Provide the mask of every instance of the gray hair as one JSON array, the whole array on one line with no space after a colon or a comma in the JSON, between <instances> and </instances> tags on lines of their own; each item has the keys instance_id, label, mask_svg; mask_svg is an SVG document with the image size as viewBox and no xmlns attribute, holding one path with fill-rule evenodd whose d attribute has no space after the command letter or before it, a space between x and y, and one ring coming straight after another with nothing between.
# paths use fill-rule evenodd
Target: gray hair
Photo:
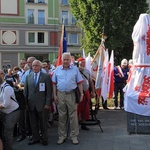
<instances>
[{"instance_id":1,"label":"gray hair","mask_svg":"<svg viewBox=\"0 0 150 150\"><path fill-rule=\"evenodd\" d=\"M31 60L32 62L37 59L34 57L28 57L27 61L28 60Z\"/></svg>"},{"instance_id":2,"label":"gray hair","mask_svg":"<svg viewBox=\"0 0 150 150\"><path fill-rule=\"evenodd\" d=\"M70 56L70 60L71 60L71 56L70 52L66 52L62 54L62 61L65 56Z\"/></svg>"},{"instance_id":3,"label":"gray hair","mask_svg":"<svg viewBox=\"0 0 150 150\"><path fill-rule=\"evenodd\" d=\"M33 63L38 62L42 68L42 64L41 61L37 60L34 60Z\"/></svg>"}]
</instances>

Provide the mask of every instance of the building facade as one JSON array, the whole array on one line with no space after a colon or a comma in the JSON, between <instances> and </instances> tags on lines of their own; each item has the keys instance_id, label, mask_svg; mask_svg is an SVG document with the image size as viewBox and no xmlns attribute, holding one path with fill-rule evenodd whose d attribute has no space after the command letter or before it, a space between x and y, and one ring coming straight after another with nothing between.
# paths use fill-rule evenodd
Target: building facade
<instances>
[{"instance_id":1,"label":"building facade","mask_svg":"<svg viewBox=\"0 0 150 150\"><path fill-rule=\"evenodd\" d=\"M149 10L150 8L150 0L147 0L147 2L149 5Z\"/></svg>"},{"instance_id":2,"label":"building facade","mask_svg":"<svg viewBox=\"0 0 150 150\"><path fill-rule=\"evenodd\" d=\"M68 0L0 0L0 61L0 67L5 70L7 67L19 65L20 59L30 57L28 56L33 56L40 60L48 59L52 62L53 59L57 57L60 39L62 22L62 18L66 17L65 22L68 40L68 52L74 53L79 52L80 44L79 42L80 38L80 29L76 27L74 17L70 18L70 14L71 14L68 3ZM68 11L68 19L67 17L67 13Z\"/></svg>"},{"instance_id":3,"label":"building facade","mask_svg":"<svg viewBox=\"0 0 150 150\"><path fill-rule=\"evenodd\" d=\"M69 0L59 0L59 7L60 5L59 13L60 19L59 17L60 24L64 23L66 28L67 34L67 51L71 52L73 54L79 52L77 53L81 53L81 51L79 51L79 50L81 46L82 31L80 27L79 29L76 24L77 22L73 16L70 9L69 4Z\"/></svg>"}]
</instances>

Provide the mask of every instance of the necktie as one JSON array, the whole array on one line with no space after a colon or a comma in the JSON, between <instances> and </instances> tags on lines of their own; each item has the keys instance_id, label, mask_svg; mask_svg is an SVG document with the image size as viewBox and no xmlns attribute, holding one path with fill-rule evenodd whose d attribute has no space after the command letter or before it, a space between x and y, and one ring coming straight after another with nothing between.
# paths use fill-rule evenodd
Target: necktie
<instances>
[{"instance_id":1,"label":"necktie","mask_svg":"<svg viewBox=\"0 0 150 150\"><path fill-rule=\"evenodd\" d=\"M34 78L34 84L36 87L37 81L37 73L35 73Z\"/></svg>"}]
</instances>

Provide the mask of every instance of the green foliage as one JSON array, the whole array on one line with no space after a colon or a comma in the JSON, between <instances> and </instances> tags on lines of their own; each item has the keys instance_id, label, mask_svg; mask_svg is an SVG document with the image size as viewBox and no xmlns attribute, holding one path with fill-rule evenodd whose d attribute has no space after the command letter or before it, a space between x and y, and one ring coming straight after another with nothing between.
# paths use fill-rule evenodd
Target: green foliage
<instances>
[{"instance_id":1,"label":"green foliage","mask_svg":"<svg viewBox=\"0 0 150 150\"><path fill-rule=\"evenodd\" d=\"M132 32L135 24L138 19L138 18L141 13L145 13L148 9L148 4L147 6L146 0L137 0L139 1L131 0L126 1L124 0L114 0L116 1L108 0L69 0L71 9L74 16L78 21L78 26L82 28L83 30L82 46L85 50L86 53L90 52L92 56L93 55L95 54L101 42L102 33L104 32L104 34L109 38L107 38L105 43L105 47L109 49L109 52L113 49L115 53L115 59L116 65L120 63L121 59L125 58L130 59L132 56L133 43L131 37Z\"/></svg>"}]
</instances>

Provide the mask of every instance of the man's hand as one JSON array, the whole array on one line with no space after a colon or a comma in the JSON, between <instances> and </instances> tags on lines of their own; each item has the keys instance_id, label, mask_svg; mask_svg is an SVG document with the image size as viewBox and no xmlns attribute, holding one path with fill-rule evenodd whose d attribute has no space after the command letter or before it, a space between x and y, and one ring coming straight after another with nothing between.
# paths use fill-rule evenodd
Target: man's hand
<instances>
[{"instance_id":1,"label":"man's hand","mask_svg":"<svg viewBox=\"0 0 150 150\"><path fill-rule=\"evenodd\" d=\"M91 98L94 98L96 96L95 92L92 92L91 94Z\"/></svg>"},{"instance_id":2,"label":"man's hand","mask_svg":"<svg viewBox=\"0 0 150 150\"><path fill-rule=\"evenodd\" d=\"M0 109L1 109L5 108L1 105L3 104L0 104Z\"/></svg>"},{"instance_id":3,"label":"man's hand","mask_svg":"<svg viewBox=\"0 0 150 150\"><path fill-rule=\"evenodd\" d=\"M45 104L44 109L49 110L50 108L50 106L48 105L46 105Z\"/></svg>"},{"instance_id":4,"label":"man's hand","mask_svg":"<svg viewBox=\"0 0 150 150\"><path fill-rule=\"evenodd\" d=\"M57 96L54 96L54 101L57 105L58 104L58 100Z\"/></svg>"},{"instance_id":5,"label":"man's hand","mask_svg":"<svg viewBox=\"0 0 150 150\"><path fill-rule=\"evenodd\" d=\"M84 94L81 94L80 97L80 103L81 101L82 103L83 99Z\"/></svg>"}]
</instances>

